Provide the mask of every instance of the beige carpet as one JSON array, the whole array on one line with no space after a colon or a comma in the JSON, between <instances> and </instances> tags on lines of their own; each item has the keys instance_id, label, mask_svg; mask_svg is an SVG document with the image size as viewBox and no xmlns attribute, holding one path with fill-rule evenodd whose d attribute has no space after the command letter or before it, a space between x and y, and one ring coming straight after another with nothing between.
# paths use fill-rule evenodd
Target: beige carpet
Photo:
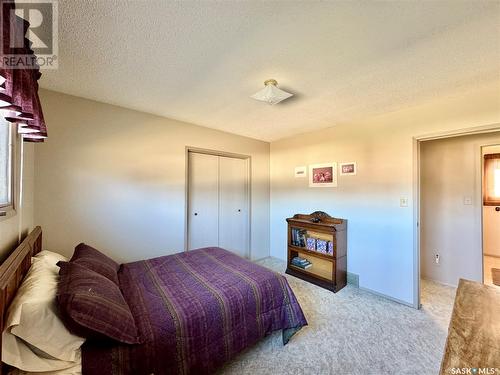
<instances>
[{"instance_id":1,"label":"beige carpet","mask_svg":"<svg viewBox=\"0 0 500 375\"><path fill-rule=\"evenodd\" d=\"M422 310L417 310L377 296L349 285L336 294L293 277L286 276L303 309L309 324L295 335L286 346L282 345L280 332L273 334L245 352L224 367L219 374L250 374L254 375L267 374L361 374L365 375L400 374L438 374L456 289L427 281L422 281ZM259 263L280 272L284 271L285 263L277 259L267 258Z\"/></svg>"}]
</instances>

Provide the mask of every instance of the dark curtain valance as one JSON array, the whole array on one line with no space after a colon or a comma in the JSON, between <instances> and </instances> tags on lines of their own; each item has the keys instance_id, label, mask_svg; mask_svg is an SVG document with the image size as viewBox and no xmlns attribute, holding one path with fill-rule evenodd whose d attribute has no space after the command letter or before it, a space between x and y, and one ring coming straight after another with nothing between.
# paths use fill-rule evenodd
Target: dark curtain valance
<instances>
[{"instance_id":1,"label":"dark curtain valance","mask_svg":"<svg viewBox=\"0 0 500 375\"><path fill-rule=\"evenodd\" d=\"M29 26L29 22L17 16L12 16L16 3L4 0L0 0L1 6L2 38L0 72L0 113L7 121L18 124L18 131L26 142L42 142L47 136L47 131L38 94L38 81L41 76L39 67L36 63L36 57L31 47L31 43L25 36ZM29 56L32 63L29 67L14 66L6 63L6 58L17 56ZM11 42L15 40L24 40L23 48L13 48Z\"/></svg>"}]
</instances>

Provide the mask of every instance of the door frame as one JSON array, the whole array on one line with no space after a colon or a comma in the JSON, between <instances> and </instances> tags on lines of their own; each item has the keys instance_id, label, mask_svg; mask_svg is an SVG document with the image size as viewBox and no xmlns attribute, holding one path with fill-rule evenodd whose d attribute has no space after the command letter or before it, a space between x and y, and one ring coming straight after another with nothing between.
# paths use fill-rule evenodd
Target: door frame
<instances>
[{"instance_id":1,"label":"door frame","mask_svg":"<svg viewBox=\"0 0 500 375\"><path fill-rule=\"evenodd\" d=\"M482 281L484 285L485 272L484 261L485 254L484 253L484 206L483 202L484 196L484 184L485 176L484 174L485 170L484 165L485 159L483 153L484 148L494 146L500 146L498 142L490 144L484 144L479 147L480 156L481 160L481 184L480 188L481 192L481 238L483 242L482 245Z\"/></svg>"},{"instance_id":2,"label":"door frame","mask_svg":"<svg viewBox=\"0 0 500 375\"><path fill-rule=\"evenodd\" d=\"M189 146L185 146L185 198L184 211L185 215L184 251L188 251L189 221L189 153L193 153L204 154L222 157L226 157L247 160L247 166L246 180L247 188L247 206L248 210L247 221L248 234L247 245L247 253L248 259L252 259L251 223L252 213L251 205L252 199L252 188L251 169L252 159L250 155L241 154L216 150Z\"/></svg>"},{"instance_id":3,"label":"door frame","mask_svg":"<svg viewBox=\"0 0 500 375\"><path fill-rule=\"evenodd\" d=\"M421 229L420 225L421 199L421 143L427 141L461 136L491 133L500 131L500 123L497 123L488 125L457 130L455 131L446 131L417 136L413 137L413 204L414 216L413 220L414 236L414 299L413 308L421 309L421 287L420 283L421 275L420 261L421 249ZM475 211L476 221L476 229L478 233L477 240L482 253L483 251L483 207L481 203ZM482 169L475 175L475 189L474 202L482 202L482 198L483 170ZM476 165L482 165L482 147L486 146L481 145L476 152ZM484 280L484 258L482 264L482 277Z\"/></svg>"}]
</instances>

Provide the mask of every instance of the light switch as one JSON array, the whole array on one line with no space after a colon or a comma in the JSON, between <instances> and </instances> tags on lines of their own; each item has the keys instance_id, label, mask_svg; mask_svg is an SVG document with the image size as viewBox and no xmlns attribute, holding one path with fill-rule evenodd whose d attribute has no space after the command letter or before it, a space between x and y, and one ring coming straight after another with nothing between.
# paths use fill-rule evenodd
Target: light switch
<instances>
[{"instance_id":1,"label":"light switch","mask_svg":"<svg viewBox=\"0 0 500 375\"><path fill-rule=\"evenodd\" d=\"M406 197L401 197L400 200L400 207L408 207L408 198Z\"/></svg>"},{"instance_id":2,"label":"light switch","mask_svg":"<svg viewBox=\"0 0 500 375\"><path fill-rule=\"evenodd\" d=\"M472 205L472 198L470 197L464 197L463 202L464 205Z\"/></svg>"}]
</instances>

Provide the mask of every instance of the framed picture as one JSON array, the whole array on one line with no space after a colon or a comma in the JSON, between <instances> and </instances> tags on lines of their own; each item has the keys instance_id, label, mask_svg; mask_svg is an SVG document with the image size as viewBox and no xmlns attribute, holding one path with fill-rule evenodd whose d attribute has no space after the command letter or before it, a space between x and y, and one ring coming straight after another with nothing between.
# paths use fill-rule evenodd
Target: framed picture
<instances>
[{"instance_id":1,"label":"framed picture","mask_svg":"<svg viewBox=\"0 0 500 375\"><path fill-rule=\"evenodd\" d=\"M356 170L357 170L356 166L356 162L349 162L347 163L340 163L340 174L343 175L356 175Z\"/></svg>"},{"instance_id":2,"label":"framed picture","mask_svg":"<svg viewBox=\"0 0 500 375\"><path fill-rule=\"evenodd\" d=\"M337 187L337 163L334 162L332 163L314 164L309 166L309 187Z\"/></svg>"},{"instance_id":3,"label":"framed picture","mask_svg":"<svg viewBox=\"0 0 500 375\"><path fill-rule=\"evenodd\" d=\"M307 167L305 166L295 167L295 175L294 173L295 178L305 178L307 175Z\"/></svg>"}]
</instances>

